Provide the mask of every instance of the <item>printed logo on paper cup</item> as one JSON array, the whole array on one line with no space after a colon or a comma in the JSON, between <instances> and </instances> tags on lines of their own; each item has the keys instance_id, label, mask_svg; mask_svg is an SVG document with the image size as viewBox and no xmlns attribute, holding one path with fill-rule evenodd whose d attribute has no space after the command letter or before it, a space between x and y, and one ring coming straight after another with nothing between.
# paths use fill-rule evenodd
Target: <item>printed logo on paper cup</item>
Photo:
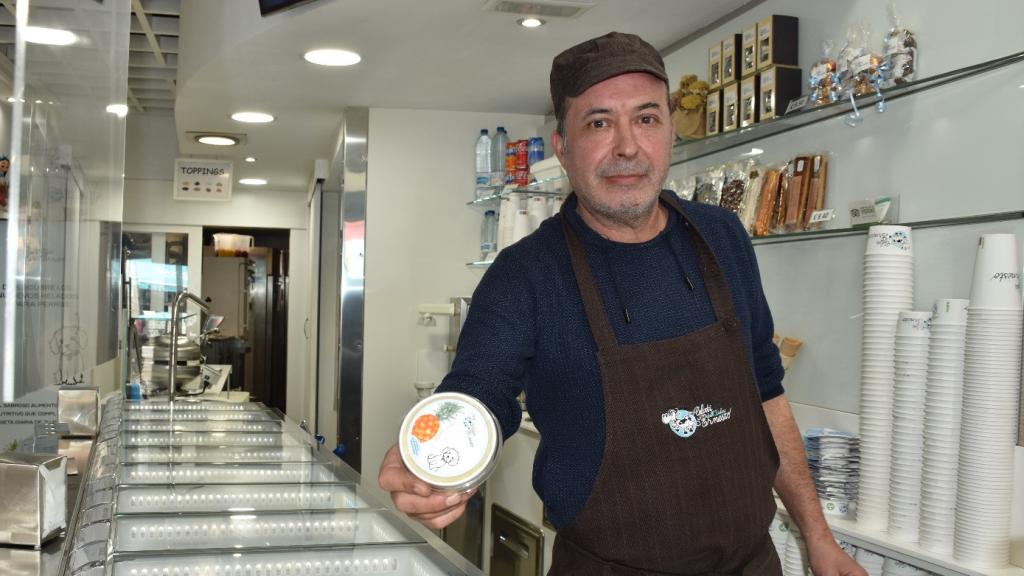
<instances>
[{"instance_id":1,"label":"printed logo on paper cup","mask_svg":"<svg viewBox=\"0 0 1024 576\"><path fill-rule=\"evenodd\" d=\"M699 429L723 422L731 418L731 409L714 408L706 404L702 404L690 411L682 408L669 410L663 413L661 417L663 423L667 425L678 436L682 438L689 438Z\"/></svg>"},{"instance_id":2,"label":"printed logo on paper cup","mask_svg":"<svg viewBox=\"0 0 1024 576\"><path fill-rule=\"evenodd\" d=\"M421 469L439 477L456 478L469 472L488 456L489 441L486 427L482 421L482 415L470 406L454 401L443 401L438 404L426 405L414 421L405 440L415 463Z\"/></svg>"},{"instance_id":3,"label":"printed logo on paper cup","mask_svg":"<svg viewBox=\"0 0 1024 576\"><path fill-rule=\"evenodd\" d=\"M917 318L900 318L899 321L903 326L909 326L909 329L915 331L926 331L930 330L932 320L929 318L925 319Z\"/></svg>"},{"instance_id":4,"label":"printed logo on paper cup","mask_svg":"<svg viewBox=\"0 0 1024 576\"><path fill-rule=\"evenodd\" d=\"M904 231L896 231L887 233L873 233L872 237L876 245L880 248L893 248L904 251L910 251L910 239L908 234Z\"/></svg>"},{"instance_id":5,"label":"printed logo on paper cup","mask_svg":"<svg viewBox=\"0 0 1024 576\"><path fill-rule=\"evenodd\" d=\"M1020 273L1010 272L998 272L992 275L991 280L997 282L1002 283L1008 281L1014 283L1015 287L1020 287L1020 281L1021 277Z\"/></svg>"}]
</instances>

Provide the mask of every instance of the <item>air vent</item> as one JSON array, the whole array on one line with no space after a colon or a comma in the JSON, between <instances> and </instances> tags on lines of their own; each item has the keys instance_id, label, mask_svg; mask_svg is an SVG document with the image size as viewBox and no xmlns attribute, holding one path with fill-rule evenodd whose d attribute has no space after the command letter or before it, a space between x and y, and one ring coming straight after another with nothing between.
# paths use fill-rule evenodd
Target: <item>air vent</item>
<instances>
[{"instance_id":1,"label":"air vent","mask_svg":"<svg viewBox=\"0 0 1024 576\"><path fill-rule=\"evenodd\" d=\"M483 11L490 11L508 13L517 15L558 18L573 18L577 17L594 6L594 2L582 0L535 0L531 1L519 0L489 0L483 7Z\"/></svg>"}]
</instances>

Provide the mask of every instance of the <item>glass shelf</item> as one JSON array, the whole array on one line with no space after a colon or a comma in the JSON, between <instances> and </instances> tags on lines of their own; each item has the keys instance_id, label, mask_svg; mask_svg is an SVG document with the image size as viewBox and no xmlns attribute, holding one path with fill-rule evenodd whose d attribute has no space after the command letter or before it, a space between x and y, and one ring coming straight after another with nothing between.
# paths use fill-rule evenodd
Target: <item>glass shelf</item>
<instances>
[{"instance_id":1,"label":"glass shelf","mask_svg":"<svg viewBox=\"0 0 1024 576\"><path fill-rule=\"evenodd\" d=\"M526 186L516 186L510 185L481 187L477 190L488 190L488 195L466 203L471 206L496 206L502 197L514 193L522 193L534 196L562 197L568 195L568 180L566 176L543 179L533 182Z\"/></svg>"},{"instance_id":2,"label":"glass shelf","mask_svg":"<svg viewBox=\"0 0 1024 576\"><path fill-rule=\"evenodd\" d=\"M868 226L863 227L817 230L780 234L750 238L754 246L768 244L787 243L867 234ZM895 225L908 226L914 229L921 229L937 227L963 225L1024 219L1024 211L1000 212L999 213L967 216L955 218L930 220L914 222L899 222ZM492 262L486 261L478 261L465 264L468 268L483 269L489 268Z\"/></svg>"},{"instance_id":3,"label":"glass shelf","mask_svg":"<svg viewBox=\"0 0 1024 576\"><path fill-rule=\"evenodd\" d=\"M851 112L853 108L848 99L827 105L807 108L776 119L765 121L752 126L676 144L673 150L672 165L677 165L735 147L834 118ZM881 90L885 101L891 101L919 92L946 85L980 74L1024 61L1024 52L1019 52L1011 55L936 75L898 86ZM858 108L865 112L873 106L877 98L872 94L855 99Z\"/></svg>"},{"instance_id":4,"label":"glass shelf","mask_svg":"<svg viewBox=\"0 0 1024 576\"><path fill-rule=\"evenodd\" d=\"M869 226L860 226L853 228L839 228L835 229L806 231L772 235L751 238L752 244L757 245L783 243L866 234ZM898 222L894 225L906 226L916 229L961 225L1014 220L1024 218L1024 212L1017 211L967 216L954 218L930 220L914 222Z\"/></svg>"}]
</instances>

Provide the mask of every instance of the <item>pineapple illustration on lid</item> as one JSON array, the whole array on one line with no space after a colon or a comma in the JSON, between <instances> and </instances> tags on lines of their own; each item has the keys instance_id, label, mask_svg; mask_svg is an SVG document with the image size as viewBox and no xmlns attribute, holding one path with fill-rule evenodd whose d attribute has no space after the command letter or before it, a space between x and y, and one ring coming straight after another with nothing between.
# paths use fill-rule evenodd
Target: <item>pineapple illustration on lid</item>
<instances>
[{"instance_id":1,"label":"pineapple illustration on lid","mask_svg":"<svg viewBox=\"0 0 1024 576\"><path fill-rule=\"evenodd\" d=\"M410 472L436 489L443 491L466 491L482 484L495 467L502 442L502 437L495 418L486 406L471 396L457 393L438 393L422 400L413 407L403 420L399 436L399 449L402 460Z\"/></svg>"}]
</instances>

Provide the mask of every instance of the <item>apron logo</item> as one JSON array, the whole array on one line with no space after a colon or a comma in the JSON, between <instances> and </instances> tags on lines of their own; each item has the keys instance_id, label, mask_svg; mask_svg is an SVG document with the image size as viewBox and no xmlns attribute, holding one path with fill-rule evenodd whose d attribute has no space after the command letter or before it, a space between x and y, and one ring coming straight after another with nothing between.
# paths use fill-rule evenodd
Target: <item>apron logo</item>
<instances>
[{"instance_id":1,"label":"apron logo","mask_svg":"<svg viewBox=\"0 0 1024 576\"><path fill-rule=\"evenodd\" d=\"M701 404L691 411L681 408L668 410L661 415L662 422L668 426L678 436L684 438L691 437L699 428L703 428L731 419L731 409L714 408L706 404Z\"/></svg>"}]
</instances>

